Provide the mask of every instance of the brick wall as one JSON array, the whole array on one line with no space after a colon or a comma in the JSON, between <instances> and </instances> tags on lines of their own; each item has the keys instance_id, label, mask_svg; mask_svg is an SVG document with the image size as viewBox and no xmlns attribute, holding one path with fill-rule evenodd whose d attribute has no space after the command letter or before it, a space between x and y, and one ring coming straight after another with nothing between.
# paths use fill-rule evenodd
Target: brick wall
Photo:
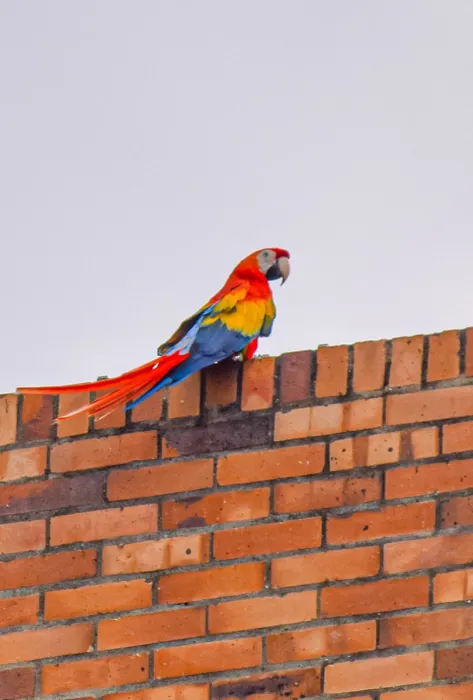
<instances>
[{"instance_id":1,"label":"brick wall","mask_svg":"<svg viewBox=\"0 0 473 700\"><path fill-rule=\"evenodd\" d=\"M253 361L244 367L231 363L191 379L165 396L157 395L127 415L118 411L96 426L81 417L57 429L50 425L59 405L57 397L0 396L0 700L46 695L70 698L106 696L107 700L275 700L279 698L348 698L359 700L471 700L473 696L473 436L473 330L301 352ZM70 408L85 397L61 399L61 409Z\"/></svg>"}]
</instances>

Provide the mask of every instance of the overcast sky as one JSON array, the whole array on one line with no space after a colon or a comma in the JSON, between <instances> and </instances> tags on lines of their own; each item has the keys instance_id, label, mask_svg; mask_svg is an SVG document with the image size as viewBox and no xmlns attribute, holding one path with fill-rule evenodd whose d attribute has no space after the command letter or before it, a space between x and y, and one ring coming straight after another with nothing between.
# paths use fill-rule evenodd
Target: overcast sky
<instances>
[{"instance_id":1,"label":"overcast sky","mask_svg":"<svg viewBox=\"0 0 473 700\"><path fill-rule=\"evenodd\" d=\"M259 345L262 352L271 353L473 325L473 0L66 0L0 0L0 138L1 322L0 391L12 391L17 385L81 381L119 373L153 358L157 345L219 288L235 264L255 248L283 246L291 251L292 274L285 286L274 288L278 314L272 337Z\"/></svg>"}]
</instances>

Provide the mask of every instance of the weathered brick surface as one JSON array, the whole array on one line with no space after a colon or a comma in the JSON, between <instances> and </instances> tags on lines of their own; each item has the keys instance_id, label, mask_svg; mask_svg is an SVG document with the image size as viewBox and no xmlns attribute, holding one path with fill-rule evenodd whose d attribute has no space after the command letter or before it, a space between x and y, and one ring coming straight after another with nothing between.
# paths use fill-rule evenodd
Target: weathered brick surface
<instances>
[{"instance_id":1,"label":"weathered brick surface","mask_svg":"<svg viewBox=\"0 0 473 700\"><path fill-rule=\"evenodd\" d=\"M88 397L0 396L0 700L20 700L39 696L116 700L304 700L470 700L473 696L473 443L473 329L436 334L289 353L279 358L257 357L246 364L226 362L144 402L128 415L116 411L102 423L81 418L53 427L54 411L76 407Z\"/></svg>"}]
</instances>

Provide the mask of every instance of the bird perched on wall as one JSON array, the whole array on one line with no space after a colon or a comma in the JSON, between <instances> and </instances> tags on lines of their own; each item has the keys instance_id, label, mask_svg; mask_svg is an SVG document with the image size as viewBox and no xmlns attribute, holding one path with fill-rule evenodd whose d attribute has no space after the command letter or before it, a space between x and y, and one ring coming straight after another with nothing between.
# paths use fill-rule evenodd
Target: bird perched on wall
<instances>
[{"instance_id":1,"label":"bird perched on wall","mask_svg":"<svg viewBox=\"0 0 473 700\"><path fill-rule=\"evenodd\" d=\"M259 338L270 336L276 312L269 281L280 279L282 285L286 280L290 271L288 251L276 247L256 251L245 258L236 266L224 285L209 301L194 314L182 322L172 336L158 348L158 356L151 361L118 377L86 383L58 386L18 388L18 392L24 394L60 394L109 389L109 393L80 408L58 417L58 422L81 413L104 417L119 406L132 408L160 389L177 384L190 375L208 366L230 357L249 359L255 354Z\"/></svg>"}]
</instances>

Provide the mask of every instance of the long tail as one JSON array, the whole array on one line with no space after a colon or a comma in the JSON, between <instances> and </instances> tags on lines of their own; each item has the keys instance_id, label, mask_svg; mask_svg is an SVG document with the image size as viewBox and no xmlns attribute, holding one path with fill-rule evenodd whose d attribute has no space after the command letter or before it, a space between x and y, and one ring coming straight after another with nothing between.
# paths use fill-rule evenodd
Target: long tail
<instances>
[{"instance_id":1,"label":"long tail","mask_svg":"<svg viewBox=\"0 0 473 700\"><path fill-rule=\"evenodd\" d=\"M58 386L30 387L21 387L16 390L23 394L64 394L91 391L98 389L111 389L109 393L79 408L57 418L57 423L85 412L91 416L99 416L103 418L115 409L137 399L142 395L152 393L151 391L167 384L166 377L171 369L180 364L188 357L187 353L176 352L170 355L161 356L139 367L129 371L117 377L92 382Z\"/></svg>"}]
</instances>

